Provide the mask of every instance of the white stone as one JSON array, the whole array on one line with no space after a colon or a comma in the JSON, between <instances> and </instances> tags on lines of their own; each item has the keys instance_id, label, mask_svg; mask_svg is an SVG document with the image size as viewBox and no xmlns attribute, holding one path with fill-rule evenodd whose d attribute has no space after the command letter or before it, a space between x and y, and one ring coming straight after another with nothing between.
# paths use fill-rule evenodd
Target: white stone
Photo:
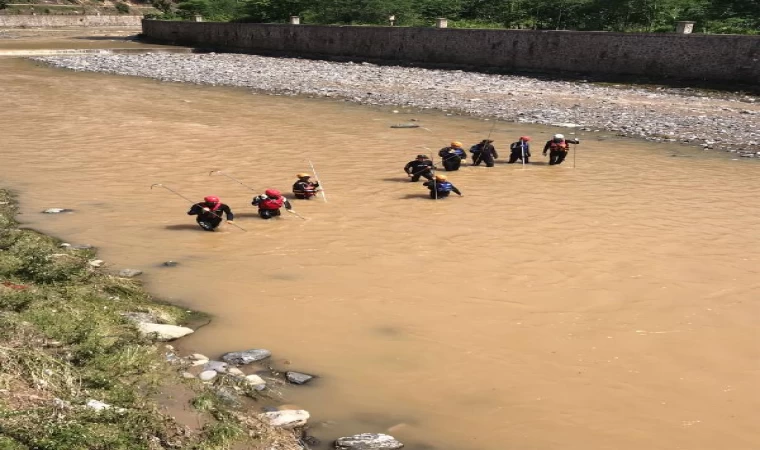
<instances>
[{"instance_id":1,"label":"white stone","mask_svg":"<svg viewBox=\"0 0 760 450\"><path fill-rule=\"evenodd\" d=\"M227 369L227 373L234 376L243 376L245 375L243 371L235 367L234 367Z\"/></svg>"},{"instance_id":2,"label":"white stone","mask_svg":"<svg viewBox=\"0 0 760 450\"><path fill-rule=\"evenodd\" d=\"M390 435L369 433L365 433L352 436L339 438L335 442L334 447L339 450L394 450L402 448L403 444Z\"/></svg>"},{"instance_id":3,"label":"white stone","mask_svg":"<svg viewBox=\"0 0 760 450\"><path fill-rule=\"evenodd\" d=\"M217 377L217 372L213 370L208 370L201 372L198 376L199 379L203 381L210 381Z\"/></svg>"},{"instance_id":4,"label":"white stone","mask_svg":"<svg viewBox=\"0 0 760 450\"><path fill-rule=\"evenodd\" d=\"M210 361L208 359L202 360L204 359L200 359L198 360L192 360L190 364L192 365L190 366L197 366L204 365Z\"/></svg>"},{"instance_id":5,"label":"white stone","mask_svg":"<svg viewBox=\"0 0 760 450\"><path fill-rule=\"evenodd\" d=\"M194 360L204 360L208 361L209 359L208 357L202 354L196 353L189 355L189 359Z\"/></svg>"},{"instance_id":6,"label":"white stone","mask_svg":"<svg viewBox=\"0 0 760 450\"><path fill-rule=\"evenodd\" d=\"M137 326L140 333L146 336L154 336L159 341L168 341L188 335L195 331L186 327L165 324L145 323L139 323Z\"/></svg>"},{"instance_id":7,"label":"white stone","mask_svg":"<svg viewBox=\"0 0 760 450\"><path fill-rule=\"evenodd\" d=\"M103 260L95 259L97 260L92 260L88 262L89 265L93 267L101 267L104 263L104 261Z\"/></svg>"},{"instance_id":8,"label":"white stone","mask_svg":"<svg viewBox=\"0 0 760 450\"><path fill-rule=\"evenodd\" d=\"M306 410L282 410L280 411L273 411L260 414L259 417L269 422L272 426L280 428L290 429L306 425L310 415Z\"/></svg>"},{"instance_id":9,"label":"white stone","mask_svg":"<svg viewBox=\"0 0 760 450\"><path fill-rule=\"evenodd\" d=\"M245 378L249 384L255 388L257 390L263 390L266 386L266 381L258 375L254 374L250 374L252 375L247 375Z\"/></svg>"}]
</instances>

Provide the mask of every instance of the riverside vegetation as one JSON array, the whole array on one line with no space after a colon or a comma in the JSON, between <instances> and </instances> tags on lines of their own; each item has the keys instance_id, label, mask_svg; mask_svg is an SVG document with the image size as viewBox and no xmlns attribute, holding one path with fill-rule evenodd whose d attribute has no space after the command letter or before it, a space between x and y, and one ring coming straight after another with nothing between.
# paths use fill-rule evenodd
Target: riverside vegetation
<instances>
[{"instance_id":1,"label":"riverside vegetation","mask_svg":"<svg viewBox=\"0 0 760 450\"><path fill-rule=\"evenodd\" d=\"M89 264L95 254L92 249L61 246L58 240L18 226L14 219L16 208L10 193L0 189L0 450L39 449L54 450L99 449L218 449L242 442L242 448L261 448L287 450L300 448L293 432L274 428L260 421L253 412L231 404L215 385L201 383L196 379L182 380L177 372L183 358L168 358L151 337L141 334L127 313L150 314L165 323L185 323L198 318L198 314L173 306L155 302L136 281L112 275ZM184 391L205 425L188 426L181 424L158 406L157 393L169 385Z\"/></svg>"}]
</instances>

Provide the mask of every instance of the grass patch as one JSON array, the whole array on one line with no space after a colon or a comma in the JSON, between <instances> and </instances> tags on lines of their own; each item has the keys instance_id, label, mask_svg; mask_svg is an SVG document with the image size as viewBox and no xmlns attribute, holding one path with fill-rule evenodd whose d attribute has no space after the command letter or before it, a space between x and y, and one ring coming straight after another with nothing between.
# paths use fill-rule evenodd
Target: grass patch
<instances>
[{"instance_id":1,"label":"grass patch","mask_svg":"<svg viewBox=\"0 0 760 450\"><path fill-rule=\"evenodd\" d=\"M7 191L0 190L0 450L31 449L57 450L100 449L227 449L241 441L251 445L245 448L277 448L285 450L299 448L292 434L271 429L256 420L250 421L255 414L238 410L238 406L226 402L209 387L191 380L198 392L191 405L210 417L202 428L194 430L178 425L174 419L162 412L151 398L162 385L184 383L156 344L140 334L127 313L146 313L158 322L172 324L196 323L205 319L203 315L153 300L135 280L116 277L89 266L88 261L96 255L93 251L61 248L59 241L31 230L19 229L15 219L16 208L14 200ZM87 406L93 400L107 404L105 409L97 410Z\"/></svg>"}]
</instances>

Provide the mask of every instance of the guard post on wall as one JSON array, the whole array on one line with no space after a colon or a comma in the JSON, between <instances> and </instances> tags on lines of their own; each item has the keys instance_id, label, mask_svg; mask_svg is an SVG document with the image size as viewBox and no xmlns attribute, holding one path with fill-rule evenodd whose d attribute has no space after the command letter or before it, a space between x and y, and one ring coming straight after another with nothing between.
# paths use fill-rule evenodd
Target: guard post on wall
<instances>
[{"instance_id":1,"label":"guard post on wall","mask_svg":"<svg viewBox=\"0 0 760 450\"><path fill-rule=\"evenodd\" d=\"M693 31L693 29L695 22L691 21L679 21L677 22L676 23L676 33L679 34L691 34Z\"/></svg>"},{"instance_id":2,"label":"guard post on wall","mask_svg":"<svg viewBox=\"0 0 760 450\"><path fill-rule=\"evenodd\" d=\"M447 18L436 18L436 25L435 23L436 28L447 28L448 24Z\"/></svg>"},{"instance_id":3,"label":"guard post on wall","mask_svg":"<svg viewBox=\"0 0 760 450\"><path fill-rule=\"evenodd\" d=\"M197 13L194 17L194 21L197 22L203 22L203 19L202 15L198 14Z\"/></svg>"},{"instance_id":4,"label":"guard post on wall","mask_svg":"<svg viewBox=\"0 0 760 450\"><path fill-rule=\"evenodd\" d=\"M299 25L300 23L300 17L298 16L290 16L290 24L293 25Z\"/></svg>"}]
</instances>

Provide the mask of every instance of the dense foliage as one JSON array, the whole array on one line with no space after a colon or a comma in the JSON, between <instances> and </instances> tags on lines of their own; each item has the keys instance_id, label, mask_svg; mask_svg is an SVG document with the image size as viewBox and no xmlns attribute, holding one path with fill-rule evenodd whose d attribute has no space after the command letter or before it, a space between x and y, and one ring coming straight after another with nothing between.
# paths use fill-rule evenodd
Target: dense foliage
<instances>
[{"instance_id":1,"label":"dense foliage","mask_svg":"<svg viewBox=\"0 0 760 450\"><path fill-rule=\"evenodd\" d=\"M695 32L720 33L760 33L760 0L180 0L175 13L183 18L199 14L210 20L243 20L257 22L284 22L292 15L300 15L305 23L388 25L390 15L395 16L395 24L402 26L430 26L436 17L447 17L452 27L483 28L509 28L555 30L644 31L674 31L676 21L687 20L696 21ZM170 0L154 0L165 3Z\"/></svg>"}]
</instances>

